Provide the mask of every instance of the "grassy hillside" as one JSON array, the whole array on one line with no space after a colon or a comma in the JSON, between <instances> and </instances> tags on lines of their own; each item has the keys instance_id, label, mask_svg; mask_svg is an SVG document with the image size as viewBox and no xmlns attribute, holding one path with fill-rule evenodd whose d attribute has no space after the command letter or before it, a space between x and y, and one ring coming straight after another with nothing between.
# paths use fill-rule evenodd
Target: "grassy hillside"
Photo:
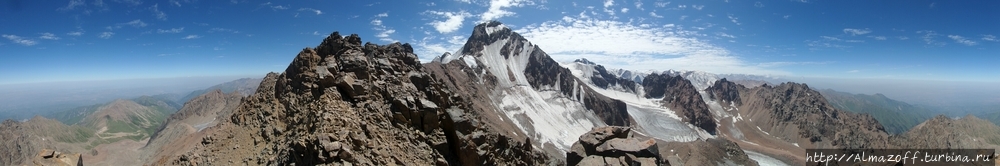
<instances>
[{"instance_id":1,"label":"grassy hillside","mask_svg":"<svg viewBox=\"0 0 1000 166\"><path fill-rule=\"evenodd\" d=\"M866 113L875 117L886 129L890 134L899 134L907 131L913 127L936 115L936 112L926 108L912 105L907 103L890 99L881 94L870 95L862 94L852 94L844 92L835 91L830 89L818 90L835 108L847 111L859 113Z\"/></svg>"}]
</instances>

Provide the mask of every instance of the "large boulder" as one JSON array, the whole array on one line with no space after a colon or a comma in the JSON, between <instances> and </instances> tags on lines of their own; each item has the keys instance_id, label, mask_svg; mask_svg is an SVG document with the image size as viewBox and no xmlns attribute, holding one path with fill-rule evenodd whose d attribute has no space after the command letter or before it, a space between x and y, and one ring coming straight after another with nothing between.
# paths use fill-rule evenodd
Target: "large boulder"
<instances>
[{"instance_id":1,"label":"large boulder","mask_svg":"<svg viewBox=\"0 0 1000 166\"><path fill-rule=\"evenodd\" d=\"M612 126L594 128L591 131L580 136L579 141L572 146L566 157L567 165L659 165L663 163L658 149L656 140L650 139L644 141L631 137L631 128L627 127Z\"/></svg>"}]
</instances>

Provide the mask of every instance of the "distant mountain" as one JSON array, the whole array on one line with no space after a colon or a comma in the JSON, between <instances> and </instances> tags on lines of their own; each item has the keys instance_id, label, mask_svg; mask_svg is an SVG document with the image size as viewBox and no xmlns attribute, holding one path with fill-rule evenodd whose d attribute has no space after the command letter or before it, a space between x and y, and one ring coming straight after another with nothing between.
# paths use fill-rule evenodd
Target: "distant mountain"
<instances>
[{"instance_id":1,"label":"distant mountain","mask_svg":"<svg viewBox=\"0 0 1000 166\"><path fill-rule=\"evenodd\" d=\"M255 92L262 79L260 78L243 78L212 86L208 88L191 92L184 96L176 100L178 103L183 104L196 97L203 94L216 90L220 90L224 93L231 93L235 92L242 96L249 96Z\"/></svg>"},{"instance_id":2,"label":"distant mountain","mask_svg":"<svg viewBox=\"0 0 1000 166\"><path fill-rule=\"evenodd\" d=\"M970 115L960 118L950 118L942 115L938 115L914 127L909 131L901 135L902 141L892 141L905 147L931 149L976 149L980 148L995 149L1000 149L1000 127L985 120Z\"/></svg>"},{"instance_id":3,"label":"distant mountain","mask_svg":"<svg viewBox=\"0 0 1000 166\"><path fill-rule=\"evenodd\" d=\"M147 138L152 135L160 124L166 120L167 115L174 112L174 110L158 106L148 106L142 105L131 100L125 100L119 99L102 106L79 122L78 124L92 128L97 130L97 135L104 139L122 137L137 140Z\"/></svg>"},{"instance_id":4,"label":"distant mountain","mask_svg":"<svg viewBox=\"0 0 1000 166\"><path fill-rule=\"evenodd\" d=\"M143 148L145 154L141 156L143 160L165 160L174 155L183 152L198 142L205 132L200 132L205 129L214 126L231 117L232 113L241 102L242 96L236 92L225 94L219 88L208 93L203 94L194 98L185 104L183 108L170 116L157 130L150 138Z\"/></svg>"},{"instance_id":5,"label":"distant mountain","mask_svg":"<svg viewBox=\"0 0 1000 166\"><path fill-rule=\"evenodd\" d=\"M919 106L911 105L907 103L891 99L881 94L868 95L864 94L853 94L837 91L830 89L818 90L827 100L829 103L838 109L858 113L863 113L870 114L878 120L886 129L886 131L892 134L900 134L936 115L936 112Z\"/></svg>"}]
</instances>

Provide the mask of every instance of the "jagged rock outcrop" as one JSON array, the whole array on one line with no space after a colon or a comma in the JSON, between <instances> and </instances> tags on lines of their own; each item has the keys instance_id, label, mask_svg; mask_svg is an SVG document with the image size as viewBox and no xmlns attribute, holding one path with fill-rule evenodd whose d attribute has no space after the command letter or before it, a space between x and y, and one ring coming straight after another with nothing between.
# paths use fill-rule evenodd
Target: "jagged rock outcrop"
<instances>
[{"instance_id":1,"label":"jagged rock outcrop","mask_svg":"<svg viewBox=\"0 0 1000 166\"><path fill-rule=\"evenodd\" d=\"M573 144L571 151L566 153L567 165L659 165L664 162L660 155L656 140L650 139L643 141L632 137L631 128L627 127L613 126L595 128L591 131L580 136L579 141Z\"/></svg>"},{"instance_id":2,"label":"jagged rock outcrop","mask_svg":"<svg viewBox=\"0 0 1000 166\"><path fill-rule=\"evenodd\" d=\"M65 154L54 150L48 149L42 149L39 153L32 158L32 162L34 165L51 166L82 166L83 162L81 154L75 153L77 154Z\"/></svg>"},{"instance_id":3,"label":"jagged rock outcrop","mask_svg":"<svg viewBox=\"0 0 1000 166\"><path fill-rule=\"evenodd\" d=\"M576 62L590 65L594 65L594 70L593 75L590 79L594 85L603 89L608 89L609 87L619 85L624 91L635 93L636 89L637 83L630 79L620 78L614 74L608 71L603 65L599 65L584 58L585 59L578 59L573 62Z\"/></svg>"},{"instance_id":4,"label":"jagged rock outcrop","mask_svg":"<svg viewBox=\"0 0 1000 166\"><path fill-rule=\"evenodd\" d=\"M717 81L710 87L706 89L707 93L712 100L720 100L725 101L722 103L729 103L730 101L735 104L740 105L742 104L739 94L739 89L745 89L745 86L729 81L725 78L720 79L722 80Z\"/></svg>"},{"instance_id":5,"label":"jagged rock outcrop","mask_svg":"<svg viewBox=\"0 0 1000 166\"><path fill-rule=\"evenodd\" d=\"M335 31L317 47L302 49L283 74L270 73L263 79L256 93L245 99L226 122L208 129L211 133L203 138L193 151L178 156L164 164L192 165L200 163L286 165L291 164L317 165L354 163L364 165L414 164L425 165L539 165L549 162L548 157L533 149L528 142L507 137L482 124L479 116L469 113L471 108L463 98L453 95L423 70L410 45L396 43L388 45L362 44L358 35L342 36Z\"/></svg>"},{"instance_id":6,"label":"jagged rock outcrop","mask_svg":"<svg viewBox=\"0 0 1000 166\"><path fill-rule=\"evenodd\" d=\"M690 81L679 76L671 76L664 74L658 74L654 73L645 77L642 85L645 91L645 97L650 98L663 98L661 102L665 106L676 112L685 121L704 130L709 133L715 134L717 125L713 120L713 116L708 107L703 100L697 89L692 85Z\"/></svg>"}]
</instances>

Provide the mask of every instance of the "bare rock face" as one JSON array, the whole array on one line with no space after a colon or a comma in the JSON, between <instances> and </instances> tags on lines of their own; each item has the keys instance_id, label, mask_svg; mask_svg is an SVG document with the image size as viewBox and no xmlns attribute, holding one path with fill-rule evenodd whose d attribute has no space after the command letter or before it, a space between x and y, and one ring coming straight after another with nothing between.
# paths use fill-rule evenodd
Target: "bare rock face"
<instances>
[{"instance_id":1,"label":"bare rock face","mask_svg":"<svg viewBox=\"0 0 1000 166\"><path fill-rule=\"evenodd\" d=\"M266 165L335 165L351 163L365 165L538 165L548 163L548 158L532 148L528 142L507 137L482 124L479 115L468 113L471 107L463 98L453 95L423 70L410 45L396 43L383 46L362 43L358 35L342 36L336 31L315 48L304 48L282 74L270 73L263 79L256 93L246 98L225 122L208 129L214 133L205 136L195 150L178 156L171 160L153 164L195 165L208 163Z\"/></svg>"},{"instance_id":2,"label":"bare rock face","mask_svg":"<svg viewBox=\"0 0 1000 166\"><path fill-rule=\"evenodd\" d=\"M66 154L58 152L54 150L46 149L42 149L32 160L33 165L58 166L83 166L82 156L79 154Z\"/></svg>"},{"instance_id":3,"label":"bare rock face","mask_svg":"<svg viewBox=\"0 0 1000 166\"><path fill-rule=\"evenodd\" d=\"M567 152L567 165L660 165L663 161L660 155L656 140L650 139L644 141L631 137L631 128L627 127L613 126L595 128L591 131L581 136L578 142L574 143L570 152Z\"/></svg>"},{"instance_id":4,"label":"bare rock face","mask_svg":"<svg viewBox=\"0 0 1000 166\"><path fill-rule=\"evenodd\" d=\"M884 148L893 147L889 142L889 137L882 126L871 116L867 114L856 114L835 109L817 91L810 89L807 85L798 83L785 83L775 86L765 85L753 88L744 88L724 79L717 82L707 90L715 98L734 102L744 117L749 119L763 131L775 136L792 140L801 138L815 145L816 148Z\"/></svg>"},{"instance_id":5,"label":"bare rock face","mask_svg":"<svg viewBox=\"0 0 1000 166\"><path fill-rule=\"evenodd\" d=\"M740 99L739 93L739 89L746 89L745 86L729 81L725 78L720 79L722 80L717 81L710 87L706 89L707 93L711 99L715 100L730 101L737 105L742 105L742 101Z\"/></svg>"},{"instance_id":6,"label":"bare rock face","mask_svg":"<svg viewBox=\"0 0 1000 166\"><path fill-rule=\"evenodd\" d=\"M662 98L663 105L678 113L685 121L704 130L709 133L715 134L717 125L713 120L712 114L698 92L696 88L692 85L690 81L680 76L671 76L664 74L658 74L654 73L645 77L642 84L646 93L646 98Z\"/></svg>"}]
</instances>

